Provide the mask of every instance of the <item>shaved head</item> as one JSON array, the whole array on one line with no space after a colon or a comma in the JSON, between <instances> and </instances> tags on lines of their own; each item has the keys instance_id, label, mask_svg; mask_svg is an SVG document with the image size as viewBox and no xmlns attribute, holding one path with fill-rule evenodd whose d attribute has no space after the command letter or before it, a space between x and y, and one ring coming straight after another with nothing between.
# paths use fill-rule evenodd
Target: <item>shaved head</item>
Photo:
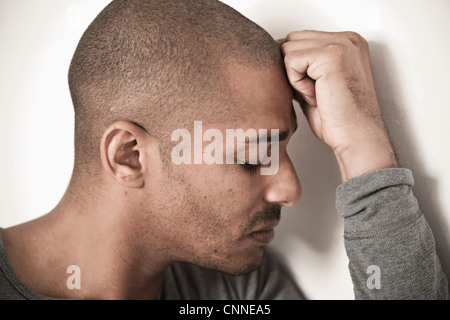
<instances>
[{"instance_id":1,"label":"shaved head","mask_svg":"<svg viewBox=\"0 0 450 320\"><path fill-rule=\"evenodd\" d=\"M102 135L109 125L118 120L126 120L139 125L160 141L162 155L166 155L171 131L197 119L207 121L230 117L238 110L233 109L235 99L228 88L224 67L230 64L240 64L256 68L281 65L281 55L278 45L271 36L260 27L227 5L214 0L114 0L93 21L83 35L74 54L69 71L69 85L75 112L75 166L74 173L94 175L101 165L99 146Z\"/></svg>"}]
</instances>

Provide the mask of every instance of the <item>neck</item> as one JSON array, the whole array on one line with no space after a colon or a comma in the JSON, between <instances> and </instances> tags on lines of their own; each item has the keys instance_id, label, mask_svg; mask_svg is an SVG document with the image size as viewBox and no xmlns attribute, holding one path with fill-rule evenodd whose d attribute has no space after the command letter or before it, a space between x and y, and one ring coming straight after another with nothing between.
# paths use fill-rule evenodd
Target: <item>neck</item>
<instances>
[{"instance_id":1,"label":"neck","mask_svg":"<svg viewBox=\"0 0 450 320\"><path fill-rule=\"evenodd\" d=\"M139 234L139 221L132 221L133 213L118 205L101 206L103 202L98 200L85 208L90 210L82 210L78 204L65 198L53 211L43 217L15 227L5 229L2 233L11 263L19 278L34 291L45 296L61 298L92 299L152 299L156 297L163 280L164 273L170 262L160 253L164 252L154 244L146 233ZM69 288L68 282L74 285L79 282L81 288ZM68 266L78 266L78 270L68 270ZM111 195L111 199L117 199L117 195Z\"/></svg>"}]
</instances>

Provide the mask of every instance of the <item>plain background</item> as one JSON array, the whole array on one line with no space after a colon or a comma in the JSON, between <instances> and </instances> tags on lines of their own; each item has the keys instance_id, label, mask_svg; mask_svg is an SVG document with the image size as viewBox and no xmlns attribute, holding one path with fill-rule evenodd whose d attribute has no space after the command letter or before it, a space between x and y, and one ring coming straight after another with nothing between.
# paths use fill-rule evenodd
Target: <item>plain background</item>
<instances>
[{"instance_id":1,"label":"plain background","mask_svg":"<svg viewBox=\"0 0 450 320\"><path fill-rule=\"evenodd\" d=\"M281 38L292 30L357 31L369 41L377 93L388 129L401 165L412 170L416 181L414 191L435 235L437 250L447 276L450 276L449 228L450 224L450 152L448 140L450 136L450 89L449 85L450 65L450 2L445 0L396 0L340 0L225 0L229 4L264 28L275 38ZM83 31L110 0L40 0L24 0L12 1L0 0L0 134L1 140L0 227L6 227L35 218L51 210L61 198L69 181L73 163L73 112L67 84L67 72L71 57ZM342 222L335 211L335 190L341 181L333 153L313 136L298 108L299 129L290 142L289 151L302 183L303 195L298 204L283 211L283 218L273 244L286 260L296 280L310 299L354 299L342 237Z\"/></svg>"}]
</instances>

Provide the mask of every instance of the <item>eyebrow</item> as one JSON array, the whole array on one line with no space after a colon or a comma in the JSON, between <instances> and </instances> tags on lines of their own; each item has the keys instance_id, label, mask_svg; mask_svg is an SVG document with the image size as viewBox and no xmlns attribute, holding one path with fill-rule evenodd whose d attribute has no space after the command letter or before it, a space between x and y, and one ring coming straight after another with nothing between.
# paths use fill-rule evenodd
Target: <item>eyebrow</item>
<instances>
[{"instance_id":1,"label":"eyebrow","mask_svg":"<svg viewBox=\"0 0 450 320\"><path fill-rule=\"evenodd\" d=\"M246 144L253 143L258 143L259 140L265 137L267 142L271 142L271 135L264 134L260 136L255 137L257 138L255 139L248 139L250 140L246 141ZM289 137L290 133L290 130L288 129L286 130L281 130L278 135L278 141L280 142L285 140ZM298 128L298 123L296 122L294 129L292 133L292 134L295 133ZM272 131L272 130L273 129L269 130Z\"/></svg>"}]
</instances>

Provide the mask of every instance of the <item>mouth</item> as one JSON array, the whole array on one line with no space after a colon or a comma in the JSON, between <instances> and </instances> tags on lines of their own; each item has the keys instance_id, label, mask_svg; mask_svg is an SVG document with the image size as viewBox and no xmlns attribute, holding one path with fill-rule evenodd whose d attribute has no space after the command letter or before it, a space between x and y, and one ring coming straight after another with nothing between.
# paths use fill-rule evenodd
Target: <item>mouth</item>
<instances>
[{"instance_id":1,"label":"mouth","mask_svg":"<svg viewBox=\"0 0 450 320\"><path fill-rule=\"evenodd\" d=\"M262 244L267 245L272 241L275 235L274 229L278 224L278 220L276 223L272 223L271 225L261 228L251 233L250 236L253 239Z\"/></svg>"},{"instance_id":2,"label":"mouth","mask_svg":"<svg viewBox=\"0 0 450 320\"><path fill-rule=\"evenodd\" d=\"M273 239L275 235L273 227L272 229L265 230L252 232L250 235L251 238L262 244L266 245L270 243Z\"/></svg>"}]
</instances>

